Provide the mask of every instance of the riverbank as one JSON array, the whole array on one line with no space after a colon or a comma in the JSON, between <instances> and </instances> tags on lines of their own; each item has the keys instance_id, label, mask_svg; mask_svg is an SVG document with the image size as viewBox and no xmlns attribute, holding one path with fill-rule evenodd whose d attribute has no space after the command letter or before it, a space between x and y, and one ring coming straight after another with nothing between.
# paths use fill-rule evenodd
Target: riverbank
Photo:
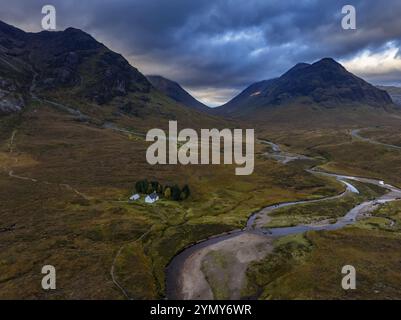
<instances>
[{"instance_id":1,"label":"riverbank","mask_svg":"<svg viewBox=\"0 0 401 320\"><path fill-rule=\"evenodd\" d=\"M304 233L308 231L337 230L355 223L359 220L367 217L382 204L396 200L401 197L401 190L391 185L385 184L382 181L368 178L340 175L313 170L308 171L312 173L329 176L338 180L346 185L346 191L336 196L320 199L290 202L278 204L266 207L250 216L245 229L234 234L229 237L225 236L215 238L195 245L183 251L174 258L168 268L167 277L167 297L175 299L241 299L241 289L243 288L245 275L249 263L261 260L272 251L272 238ZM350 181L356 181L373 184L387 189L389 192L372 200L366 201L354 207L334 223L327 221L321 221L307 225L302 224L290 227L265 229L264 227L270 220L269 214L275 210L283 207L329 200L338 199L350 193L359 193L358 189ZM245 248L249 254L246 263L237 258ZM280 147L271 142L263 142L270 145L275 154L280 156Z\"/></svg>"}]
</instances>

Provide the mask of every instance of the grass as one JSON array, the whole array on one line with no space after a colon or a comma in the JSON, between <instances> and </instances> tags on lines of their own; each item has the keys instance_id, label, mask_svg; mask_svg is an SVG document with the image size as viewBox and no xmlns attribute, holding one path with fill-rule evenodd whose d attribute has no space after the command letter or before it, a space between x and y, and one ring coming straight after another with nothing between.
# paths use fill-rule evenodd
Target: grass
<instances>
[{"instance_id":1,"label":"grass","mask_svg":"<svg viewBox=\"0 0 401 320\"><path fill-rule=\"evenodd\" d=\"M302 164L282 165L258 155L253 176L234 176L234 166L149 166L145 160L146 142L141 139L131 139L129 135L102 128L96 123L81 123L72 116L45 104L34 103L21 114L1 119L0 136L0 166L4 169L0 175L0 229L16 223L15 231L0 233L3 245L0 255L0 298L30 298L123 299L124 296L111 280L110 269L116 255L123 245L124 249L117 260L115 268L116 278L134 298L159 298L164 296L165 267L174 255L188 245L212 235L243 227L249 215L254 211L272 203L337 193L342 189L339 185L305 172ZM151 206L138 202L129 204L125 202L131 194L135 181L146 178L168 184L172 182L191 185L191 197L183 202L161 201ZM58 291L49 293L40 290L40 267L46 264L54 264L58 273ZM136 118L122 117L118 121L127 128L143 131L153 126L153 120L140 121ZM108 106L101 110L83 102L82 110L100 117L107 113ZM17 130L13 153L9 154L9 141L13 130ZM38 182L12 178L7 174L10 169L14 174L34 179ZM64 186L66 184L85 195L86 199ZM75 107L79 102L66 99ZM261 152L265 146L257 146L257 152ZM134 271L131 266L137 262L138 266Z\"/></svg>"},{"instance_id":2,"label":"grass","mask_svg":"<svg viewBox=\"0 0 401 320\"><path fill-rule=\"evenodd\" d=\"M326 156L331 161L322 167L327 170L339 173L349 174L374 178L384 180L397 186L401 186L401 167L399 159L401 154L401 150L393 150L385 147L364 142L352 142L354 143L345 144L341 146L330 146L318 148L320 152Z\"/></svg>"},{"instance_id":3,"label":"grass","mask_svg":"<svg viewBox=\"0 0 401 320\"><path fill-rule=\"evenodd\" d=\"M375 128L370 128L366 130L363 130L359 133L364 137L369 138L379 142L388 144L392 145L401 146L401 131L399 128L395 127L380 126Z\"/></svg>"},{"instance_id":4,"label":"grass","mask_svg":"<svg viewBox=\"0 0 401 320\"><path fill-rule=\"evenodd\" d=\"M371 228L383 230L390 232L398 233L401 232L401 201L393 201L395 202L390 202L383 205L378 208L373 214L373 218L364 221L363 226L367 226Z\"/></svg>"},{"instance_id":5,"label":"grass","mask_svg":"<svg viewBox=\"0 0 401 320\"><path fill-rule=\"evenodd\" d=\"M143 139L102 128L102 121L80 122L72 116L45 104L35 102L21 114L0 118L0 229L16 224L14 230L0 233L2 248L0 252L0 298L41 299L124 299L124 295L111 279L110 270L115 258L115 277L131 297L138 299L160 298L164 296L165 268L174 255L188 245L212 235L243 227L250 213L270 204L307 198L312 199L338 194L344 187L335 181L305 172L304 168L312 164L299 161L284 166L263 156L267 146L256 144L255 172L250 176L234 176L234 166L149 166L144 159L148 144ZM307 262L310 269L318 268L320 260L326 257L325 266L338 268L337 262L353 256L355 249L361 261L369 261L371 269L378 260L379 265L391 269L397 256L380 260L377 252L372 253L367 241L371 240L384 247L382 253L398 250L395 231L386 248L387 229L383 229L383 224L372 220L372 224L359 226L358 230L339 231L332 238L320 233L308 234L305 239L297 238L279 246L281 251L276 263L266 268L274 273L265 282L266 272L253 269L254 276L258 278L257 286L243 295L266 297L319 297L320 292L312 282L313 275L302 283L302 278L292 278L302 270L305 256L318 255ZM329 160L328 168L377 177L396 181L399 154L363 143L352 142L345 131L325 131L297 132L293 135L273 128L270 132L259 128L255 133L260 137L276 137L283 147ZM146 132L149 128L166 126L169 113L176 113L176 107L156 94L151 98L149 109L153 115L159 110L166 121L161 121L159 116L144 114L134 117L113 114L116 105L97 106L68 97L59 92L52 92L52 98L75 107L97 119L109 119L123 127L138 132ZM141 202L127 203L135 182L145 178L167 184L174 182L191 186L191 197L183 202L162 201L150 206ZM215 118L183 113L178 120L181 126L234 127L238 124L220 122ZM45 293L40 287L41 276L40 269L45 263L56 266L58 291ZM37 183L8 176L9 170L20 176L36 179ZM339 213L333 204L323 216L332 216ZM9 145L11 134L17 130L11 155ZM85 195L86 199L64 186L65 183ZM330 241L334 242L336 250L328 250ZM376 275L375 270L368 269L370 278ZM274 291L263 289L273 283ZM277 283L284 286L281 291L275 287ZM330 289L321 296L330 297ZM350 204L344 203L339 210L343 210ZM299 217L306 221L304 213L300 212ZM326 255L335 257L332 264ZM388 279L394 276L386 270ZM373 228L374 238L369 238ZM374 219L386 219L379 215ZM395 292L385 291L396 296Z\"/></svg>"},{"instance_id":6,"label":"grass","mask_svg":"<svg viewBox=\"0 0 401 320\"><path fill-rule=\"evenodd\" d=\"M260 299L401 299L400 291L401 279L398 266L401 256L401 233L383 233L383 230L375 229L368 232L362 228L353 227L331 232L310 232L305 235L309 245L301 244L297 241L288 240L286 245L278 244L273 254L261 262L253 264L248 270L248 294L253 294ZM342 275L341 270L344 265L353 265L357 272L357 290L344 291L341 286Z\"/></svg>"},{"instance_id":7,"label":"grass","mask_svg":"<svg viewBox=\"0 0 401 320\"><path fill-rule=\"evenodd\" d=\"M276 287L276 283L280 278L288 273L305 259L310 250L311 243L306 236L301 234L284 237L275 242L275 247L274 252L258 262L255 262L250 265L247 270L247 284L243 291L243 296L265 299L272 298L270 291Z\"/></svg>"},{"instance_id":8,"label":"grass","mask_svg":"<svg viewBox=\"0 0 401 320\"><path fill-rule=\"evenodd\" d=\"M235 259L229 252L212 251L207 254L202 262L201 270L205 276L208 283L213 284L211 287L213 294L214 299L219 300L226 300L230 298L230 281L234 275L227 272L230 264L234 263Z\"/></svg>"},{"instance_id":9,"label":"grass","mask_svg":"<svg viewBox=\"0 0 401 320\"><path fill-rule=\"evenodd\" d=\"M134 242L123 247L115 262L116 278L118 282L124 289L129 298L134 299L153 299L157 294L157 289L153 277L150 258L146 255L142 246L139 242Z\"/></svg>"},{"instance_id":10,"label":"grass","mask_svg":"<svg viewBox=\"0 0 401 320\"><path fill-rule=\"evenodd\" d=\"M359 222L355 225L338 231L309 232L305 234L281 238L276 242L274 253L257 263L252 263L247 272L248 284L244 290L247 296L256 297L260 299L399 299L401 295L400 290L401 278L397 270L400 259L401 242L400 221L401 203L397 201L383 205L374 213L373 217ZM277 138L283 146L302 153L326 159L327 163L320 167L333 172L377 178L396 185L400 185L399 174L399 151L380 146L353 140L349 137L349 132L340 133L336 142L331 131L327 129L305 132L271 133L272 138ZM379 187L359 183L356 187L362 192L360 196L352 196L339 201L329 201L286 208L274 212L272 225L288 225L327 218L336 218L364 199L369 199L384 192ZM341 267L347 264L355 265L357 272L357 291L344 291L341 287ZM376 134L366 135L379 141L396 144L396 139L387 140L379 135L375 129ZM386 131L389 138L391 130L389 126ZM395 225L391 227L391 221L395 221Z\"/></svg>"},{"instance_id":11,"label":"grass","mask_svg":"<svg viewBox=\"0 0 401 320\"><path fill-rule=\"evenodd\" d=\"M311 232L279 238L276 242L274 252L263 260L259 262L251 264L247 271L247 286L244 290L247 295L264 299L401 299L401 294L399 290L401 283L401 277L397 267L401 258L401 200L381 205L374 213L371 218L360 221L355 225L344 229L330 232ZM357 272L357 291L346 291L341 288L341 267L348 264L353 265ZM391 220L396 223L391 226Z\"/></svg>"},{"instance_id":12,"label":"grass","mask_svg":"<svg viewBox=\"0 0 401 320\"><path fill-rule=\"evenodd\" d=\"M358 194L352 193L340 198L329 200L325 200L311 203L299 204L274 210L270 215L273 219L265 226L271 228L293 226L300 224L308 224L325 220L336 222L338 218L342 217L350 210L362 202L369 199L373 199L378 196L385 194L386 190L375 185L362 183L355 181L349 181L361 192Z\"/></svg>"}]
</instances>

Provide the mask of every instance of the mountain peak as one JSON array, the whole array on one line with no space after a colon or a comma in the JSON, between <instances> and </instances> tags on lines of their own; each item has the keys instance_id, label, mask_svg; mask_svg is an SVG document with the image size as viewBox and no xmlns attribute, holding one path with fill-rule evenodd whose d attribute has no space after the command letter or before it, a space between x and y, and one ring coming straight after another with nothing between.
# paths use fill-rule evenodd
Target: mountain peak
<instances>
[{"instance_id":1,"label":"mountain peak","mask_svg":"<svg viewBox=\"0 0 401 320\"><path fill-rule=\"evenodd\" d=\"M338 62L332 58L331 58L327 57L329 58L324 58L314 63L313 62L313 66L319 67L330 68L334 69L337 68L346 71L346 69Z\"/></svg>"},{"instance_id":2,"label":"mountain peak","mask_svg":"<svg viewBox=\"0 0 401 320\"><path fill-rule=\"evenodd\" d=\"M211 109L196 99L191 95L176 82L163 77L159 75L148 75L147 78L152 85L157 89L175 101L180 103L188 107L195 109L199 111L208 111Z\"/></svg>"},{"instance_id":3,"label":"mountain peak","mask_svg":"<svg viewBox=\"0 0 401 320\"><path fill-rule=\"evenodd\" d=\"M72 27L69 27L65 29L64 32L69 32L82 33L86 33L80 29Z\"/></svg>"},{"instance_id":4,"label":"mountain peak","mask_svg":"<svg viewBox=\"0 0 401 320\"><path fill-rule=\"evenodd\" d=\"M314 63L317 64L323 64L321 63L327 64L331 64L340 65L336 60L330 57L326 57L321 59L318 61Z\"/></svg>"},{"instance_id":5,"label":"mountain peak","mask_svg":"<svg viewBox=\"0 0 401 320\"><path fill-rule=\"evenodd\" d=\"M44 31L37 33L29 33L0 22L0 44L3 48L3 53L13 61L10 65L15 65L16 61L21 61L21 71L28 63L31 67L23 72L27 73L23 78L24 82L33 78L32 69L36 72L35 85L37 92L47 93L59 89L73 89L75 93L82 97L100 104L106 103L117 97L124 97L131 93L148 93L152 85L147 80L137 69L133 67L120 55L110 50L91 36L80 29L68 28L63 31ZM0 72L0 76L7 77L7 63ZM24 84L24 87L29 87L29 84Z\"/></svg>"},{"instance_id":6,"label":"mountain peak","mask_svg":"<svg viewBox=\"0 0 401 320\"><path fill-rule=\"evenodd\" d=\"M265 108L271 106L306 104L317 105L331 108L335 107L344 108L351 105L353 106L362 105L380 108L384 108L388 105L394 104L387 92L380 90L358 77L349 72L339 63L331 58L324 58L310 65L303 63L296 65L280 77L264 83L263 88L257 83L252 85L221 108L221 113L238 114L245 114L251 110ZM248 94L255 91L256 87L258 94Z\"/></svg>"},{"instance_id":7,"label":"mountain peak","mask_svg":"<svg viewBox=\"0 0 401 320\"><path fill-rule=\"evenodd\" d=\"M282 75L285 76L291 75L305 68L310 66L310 64L306 63L297 63L295 66L290 69L284 74Z\"/></svg>"}]
</instances>

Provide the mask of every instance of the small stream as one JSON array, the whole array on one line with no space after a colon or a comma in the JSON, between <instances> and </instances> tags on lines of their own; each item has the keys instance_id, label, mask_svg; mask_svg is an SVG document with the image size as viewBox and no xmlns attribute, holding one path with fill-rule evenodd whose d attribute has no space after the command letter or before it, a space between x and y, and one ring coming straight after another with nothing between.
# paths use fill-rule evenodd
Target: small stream
<instances>
[{"instance_id":1,"label":"small stream","mask_svg":"<svg viewBox=\"0 0 401 320\"><path fill-rule=\"evenodd\" d=\"M351 131L351 136L360 140L363 141L370 143L384 146L390 148L394 149L401 150L401 146L397 146L397 145L383 143L369 138L364 137L360 135L360 131L363 129L355 129Z\"/></svg>"}]
</instances>

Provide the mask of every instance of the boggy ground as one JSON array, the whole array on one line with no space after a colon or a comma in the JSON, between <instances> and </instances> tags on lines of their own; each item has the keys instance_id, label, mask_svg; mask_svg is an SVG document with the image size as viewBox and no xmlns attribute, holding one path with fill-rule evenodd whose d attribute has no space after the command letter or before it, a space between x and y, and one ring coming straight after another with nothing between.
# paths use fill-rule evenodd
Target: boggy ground
<instances>
[{"instance_id":1,"label":"boggy ground","mask_svg":"<svg viewBox=\"0 0 401 320\"><path fill-rule=\"evenodd\" d=\"M325 167L334 171L380 178L399 186L399 151L352 139L349 130L337 130L286 131L257 129L256 133L259 138L276 138L282 147L315 158L319 161L295 161L285 165L265 157L267 146L258 144L254 174L247 177L235 176L233 166L148 166L145 160L146 145L142 135L126 134L103 128L100 122L93 121L86 123L52 105L35 102L22 114L0 119L0 186L0 298L87 299L159 298L164 296L165 267L175 254L189 244L216 234L244 227L248 217L252 212L273 203L328 196L341 193L343 186L329 179L304 172L305 167L328 161ZM241 292L241 296L282 298L303 297L307 298L332 297L344 297L337 289L339 274L329 275L329 270L338 270L338 265L349 261L349 257L358 257L364 274L374 286L392 288L384 291L366 288L351 297L397 297L399 287L397 275L393 272L399 250L398 221L392 230L381 220L369 220L355 227L333 232L311 232L304 236L309 240L287 253L289 258L266 259L281 262L266 269L263 258L257 266L251 265L247 273L251 278ZM180 203L162 200L152 207L141 202L131 204L126 203L136 181L143 178L154 179L164 183L189 184L193 193L188 200ZM52 263L57 269L57 291L45 292L40 288L41 266ZM143 133L158 123L154 118L148 122L144 119L111 119L120 125ZM201 266L211 282L218 276L211 267L215 260L224 266L224 260L231 260L230 253L222 260L218 253L211 253ZM327 276L326 287L334 286L324 292L312 283L318 275ZM223 279L214 290L217 297L228 297ZM286 264L294 257L309 257L306 265L295 263ZM261 249L259 258L268 253L271 243L266 243L266 250ZM383 270L384 278L376 278ZM216 120L210 119L210 126L214 125ZM386 292L379 296L375 291Z\"/></svg>"},{"instance_id":2,"label":"boggy ground","mask_svg":"<svg viewBox=\"0 0 401 320\"><path fill-rule=\"evenodd\" d=\"M243 290L245 295L257 297L261 299L401 299L401 279L398 273L401 248L400 218L401 210L400 201L379 206L370 218L360 221L354 225L337 231L313 231L293 236L288 236L275 241L273 252L260 261L252 263L247 271L247 287ZM287 141L287 145L302 151L306 154L324 157L329 161L321 167L327 170L346 174L375 177L398 186L400 185L399 174L401 153L398 149L353 138L347 129L338 135L339 141L337 145L327 133L320 131L315 132L316 140L312 131L306 134L305 140L299 138L299 133L292 140L289 133L281 136L283 144ZM344 211L360 196L355 196L340 202L317 203L282 209L273 218L271 225L291 225L302 220L310 221L328 214L335 216ZM357 269L357 290L344 291L341 286L341 267L350 264ZM383 143L397 144L397 139L388 139L390 127L360 131L362 135ZM364 192L371 195L378 192L377 187L367 185ZM311 147L305 147L306 140Z\"/></svg>"},{"instance_id":3,"label":"boggy ground","mask_svg":"<svg viewBox=\"0 0 401 320\"><path fill-rule=\"evenodd\" d=\"M0 177L0 298L79 299L120 299L127 298L144 299L164 297L165 267L173 256L187 245L209 236L243 227L250 213L272 203L305 198L332 195L341 191L342 185L304 172L302 163L283 165L263 156L266 146L258 146L254 175L244 177L234 176L234 166L149 166L145 160L146 143L141 135L130 135L104 128L97 122L86 123L51 104L35 102L20 115L1 118ZM184 202L161 201L150 206L140 202L128 204L126 200L132 193L135 181L143 178L154 179L164 183L190 184L192 196ZM41 289L41 267L46 264L53 264L57 271L57 290L48 293ZM136 123L141 123L141 133L153 127L153 123L125 118L122 125L134 130Z\"/></svg>"}]
</instances>

